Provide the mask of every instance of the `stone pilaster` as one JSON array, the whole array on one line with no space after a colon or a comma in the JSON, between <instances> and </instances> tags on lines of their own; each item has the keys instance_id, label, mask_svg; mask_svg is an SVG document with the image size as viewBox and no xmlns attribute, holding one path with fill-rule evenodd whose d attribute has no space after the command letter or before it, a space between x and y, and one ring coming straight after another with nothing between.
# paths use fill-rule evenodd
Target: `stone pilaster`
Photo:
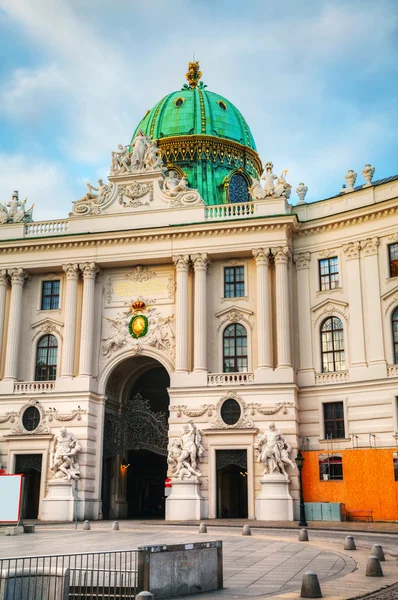
<instances>
[{"instance_id":1,"label":"stone pilaster","mask_svg":"<svg viewBox=\"0 0 398 600\"><path fill-rule=\"evenodd\" d=\"M6 360L5 365L4 380L16 380L20 345L21 318L22 314L22 305L23 287L28 275L23 268L15 268L8 270L11 281L11 295L9 317L6 352Z\"/></svg>"},{"instance_id":2,"label":"stone pilaster","mask_svg":"<svg viewBox=\"0 0 398 600\"><path fill-rule=\"evenodd\" d=\"M175 371L180 372L188 372L188 279L189 259L189 255L177 255L172 258L176 268L176 356Z\"/></svg>"},{"instance_id":3,"label":"stone pilaster","mask_svg":"<svg viewBox=\"0 0 398 600\"><path fill-rule=\"evenodd\" d=\"M61 377L73 377L74 373L74 355L75 349L76 327L77 296L79 273L79 267L77 263L72 264L62 265L66 275L66 288L64 308L65 319L64 326L64 333Z\"/></svg>"},{"instance_id":4,"label":"stone pilaster","mask_svg":"<svg viewBox=\"0 0 398 600\"><path fill-rule=\"evenodd\" d=\"M98 266L93 262L79 265L82 272L84 282L83 287L83 298L82 307L81 330L80 357L79 366L79 376L91 376L92 357L94 332L94 324L95 280L99 270Z\"/></svg>"},{"instance_id":5,"label":"stone pilaster","mask_svg":"<svg viewBox=\"0 0 398 600\"><path fill-rule=\"evenodd\" d=\"M351 242L343 247L346 260L347 279L350 314L350 360L350 367L362 367L366 366L365 343L363 313L362 286L360 264L360 252L361 244L358 240L357 242Z\"/></svg>"},{"instance_id":6,"label":"stone pilaster","mask_svg":"<svg viewBox=\"0 0 398 600\"><path fill-rule=\"evenodd\" d=\"M299 252L292 257L296 267L297 285L298 319L299 343L299 375L302 379L302 383L310 385L314 383L314 374L315 372L313 363L312 344L311 310L310 289L310 264L311 256L310 252Z\"/></svg>"},{"instance_id":7,"label":"stone pilaster","mask_svg":"<svg viewBox=\"0 0 398 600\"><path fill-rule=\"evenodd\" d=\"M257 269L257 326L258 348L258 369L272 369L272 353L271 338L272 334L271 319L270 294L269 285L269 250L262 248L252 250Z\"/></svg>"},{"instance_id":8,"label":"stone pilaster","mask_svg":"<svg viewBox=\"0 0 398 600\"><path fill-rule=\"evenodd\" d=\"M9 283L9 277L6 269L2 269L4 270L0 270L0 360L3 353L3 344L2 344L5 325L5 315L6 295L7 287Z\"/></svg>"},{"instance_id":9,"label":"stone pilaster","mask_svg":"<svg viewBox=\"0 0 398 600\"><path fill-rule=\"evenodd\" d=\"M292 366L291 351L290 324L289 286L288 263L290 259L290 249L286 246L281 246L276 248L272 248L272 253L274 257L276 273L276 309L277 317L276 321L277 333L277 368L287 368Z\"/></svg>"},{"instance_id":10,"label":"stone pilaster","mask_svg":"<svg viewBox=\"0 0 398 600\"><path fill-rule=\"evenodd\" d=\"M209 263L206 253L192 255L191 258L194 268L195 275L194 292L194 371L207 371L207 329L208 325L207 320L207 270Z\"/></svg>"}]
</instances>

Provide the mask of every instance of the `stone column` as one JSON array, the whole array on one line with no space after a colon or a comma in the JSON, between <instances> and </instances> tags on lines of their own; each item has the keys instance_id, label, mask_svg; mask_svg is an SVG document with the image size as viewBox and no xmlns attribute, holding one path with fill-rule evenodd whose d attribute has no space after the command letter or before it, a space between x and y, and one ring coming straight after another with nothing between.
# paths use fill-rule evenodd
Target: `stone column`
<instances>
[{"instance_id":1,"label":"stone column","mask_svg":"<svg viewBox=\"0 0 398 600\"><path fill-rule=\"evenodd\" d=\"M350 344L350 367L360 366L366 366L364 327L361 276L360 265L360 242L352 242L342 247L346 258L348 292L350 312L350 334L349 338Z\"/></svg>"},{"instance_id":2,"label":"stone column","mask_svg":"<svg viewBox=\"0 0 398 600\"><path fill-rule=\"evenodd\" d=\"M299 345L299 371L304 372L314 372L312 348L311 308L310 291L310 264L311 256L310 252L302 252L294 255L293 259L296 266L297 280L298 325Z\"/></svg>"},{"instance_id":3,"label":"stone column","mask_svg":"<svg viewBox=\"0 0 398 600\"><path fill-rule=\"evenodd\" d=\"M89 262L79 265L82 272L84 281L83 288L82 316L81 321L81 338L80 349L79 376L91 376L91 371L94 333L94 324L95 280L99 270L98 266L94 262L90 263Z\"/></svg>"},{"instance_id":4,"label":"stone column","mask_svg":"<svg viewBox=\"0 0 398 600\"><path fill-rule=\"evenodd\" d=\"M207 320L207 270L209 262L206 253L192 255L191 257L194 267L195 274L194 293L194 371L207 371L207 329L208 325Z\"/></svg>"},{"instance_id":5,"label":"stone column","mask_svg":"<svg viewBox=\"0 0 398 600\"><path fill-rule=\"evenodd\" d=\"M175 371L182 372L188 372L188 279L189 255L178 255L173 257L176 268L176 354Z\"/></svg>"},{"instance_id":6,"label":"stone column","mask_svg":"<svg viewBox=\"0 0 398 600\"><path fill-rule=\"evenodd\" d=\"M63 269L66 274L66 283L65 304L64 315L65 313L64 330L63 350L62 357L62 366L61 377L73 377L74 373L74 356L75 348L76 326L77 296L79 273L79 268L78 264L71 264L63 265Z\"/></svg>"},{"instance_id":7,"label":"stone column","mask_svg":"<svg viewBox=\"0 0 398 600\"><path fill-rule=\"evenodd\" d=\"M7 287L9 280L8 273L7 275L7 270L3 269L4 270L0 270L0 359L3 353L3 346L2 344L4 331L5 321L5 315L6 295Z\"/></svg>"},{"instance_id":8,"label":"stone column","mask_svg":"<svg viewBox=\"0 0 398 600\"><path fill-rule=\"evenodd\" d=\"M288 262L290 258L290 249L286 246L271 249L274 257L276 269L276 309L277 317L276 321L277 335L277 368L284 368L292 366L291 353L290 324L289 287Z\"/></svg>"},{"instance_id":9,"label":"stone column","mask_svg":"<svg viewBox=\"0 0 398 600\"><path fill-rule=\"evenodd\" d=\"M257 270L257 318L258 352L258 368L263 369L268 369L272 368L271 337L272 333L271 322L270 292L269 287L269 253L268 249L258 248L252 251L255 259Z\"/></svg>"},{"instance_id":10,"label":"stone column","mask_svg":"<svg viewBox=\"0 0 398 600\"><path fill-rule=\"evenodd\" d=\"M378 251L379 239L375 237L361 242L362 255L364 259L364 295L366 308L365 319L366 326L369 333L367 338L368 363L375 364L386 365L383 336L382 317L380 294L380 287L378 257ZM355 329L351 331L356 335ZM350 309L350 318L352 313Z\"/></svg>"},{"instance_id":11,"label":"stone column","mask_svg":"<svg viewBox=\"0 0 398 600\"><path fill-rule=\"evenodd\" d=\"M17 372L19 352L19 346L21 325L22 303L23 286L28 276L26 272L23 268L15 268L8 270L11 280L11 293L9 317L7 338L4 380L17 380Z\"/></svg>"}]
</instances>

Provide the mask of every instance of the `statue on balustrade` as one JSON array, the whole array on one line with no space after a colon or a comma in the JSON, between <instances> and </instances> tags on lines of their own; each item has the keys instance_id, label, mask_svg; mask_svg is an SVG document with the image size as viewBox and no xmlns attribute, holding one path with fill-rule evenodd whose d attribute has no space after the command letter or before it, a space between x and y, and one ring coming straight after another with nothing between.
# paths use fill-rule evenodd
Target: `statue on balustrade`
<instances>
[{"instance_id":1,"label":"statue on balustrade","mask_svg":"<svg viewBox=\"0 0 398 600\"><path fill-rule=\"evenodd\" d=\"M258 179L253 178L253 182L249 189L250 194L252 198L260 200L269 197L284 197L289 198L291 193L291 185L286 182L286 177L287 169L283 170L279 177L273 173L273 164L269 160L265 165L261 180L264 181L264 188Z\"/></svg>"},{"instance_id":2,"label":"statue on balustrade","mask_svg":"<svg viewBox=\"0 0 398 600\"><path fill-rule=\"evenodd\" d=\"M204 448L202 444L202 438L201 433L191 419L183 428L183 433L178 439L174 440L169 447L168 458L168 462L171 466L172 472L172 476L181 480L191 478L192 476L201 477L201 472L198 468L198 463L202 460L204 453Z\"/></svg>"},{"instance_id":3,"label":"statue on balustrade","mask_svg":"<svg viewBox=\"0 0 398 600\"><path fill-rule=\"evenodd\" d=\"M287 473L284 465L290 465L294 470L295 466L294 462L289 457L292 447L281 432L277 430L274 423L270 423L268 431L258 435L258 440L254 446L258 462L262 462L264 467L263 475L271 474L275 472L283 474L287 477Z\"/></svg>"},{"instance_id":4,"label":"statue on balustrade","mask_svg":"<svg viewBox=\"0 0 398 600\"><path fill-rule=\"evenodd\" d=\"M11 201L7 203L7 206L0 203L0 224L12 223L29 222L33 222L32 216L34 205L32 205L27 211L26 208L27 197L21 202L19 199L19 194L17 190L13 192Z\"/></svg>"},{"instance_id":5,"label":"statue on balustrade","mask_svg":"<svg viewBox=\"0 0 398 600\"><path fill-rule=\"evenodd\" d=\"M165 178L163 184L163 190L167 196L174 196L180 192L185 192L188 188L188 181L184 176L180 179L177 178L175 171L169 171L168 175Z\"/></svg>"},{"instance_id":6,"label":"statue on balustrade","mask_svg":"<svg viewBox=\"0 0 398 600\"><path fill-rule=\"evenodd\" d=\"M54 438L51 450L50 459L50 468L53 473L53 478L66 480L79 479L80 475L80 468L78 462L78 455L81 450L81 445L75 436L64 427L62 427L59 432Z\"/></svg>"}]
</instances>

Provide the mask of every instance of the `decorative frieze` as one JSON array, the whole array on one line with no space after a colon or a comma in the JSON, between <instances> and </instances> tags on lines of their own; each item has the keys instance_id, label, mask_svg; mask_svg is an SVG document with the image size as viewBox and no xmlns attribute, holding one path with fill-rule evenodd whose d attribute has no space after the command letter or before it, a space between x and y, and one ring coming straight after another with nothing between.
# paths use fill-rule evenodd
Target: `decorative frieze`
<instances>
[{"instance_id":1,"label":"decorative frieze","mask_svg":"<svg viewBox=\"0 0 398 600\"><path fill-rule=\"evenodd\" d=\"M51 422L54 420L63 422L67 421L71 421L76 418L79 422L82 418L82 415L87 413L87 409L82 409L79 405L78 408L73 410L68 414L60 414L57 408L51 408L47 409L45 413L48 417L48 421Z\"/></svg>"}]
</instances>

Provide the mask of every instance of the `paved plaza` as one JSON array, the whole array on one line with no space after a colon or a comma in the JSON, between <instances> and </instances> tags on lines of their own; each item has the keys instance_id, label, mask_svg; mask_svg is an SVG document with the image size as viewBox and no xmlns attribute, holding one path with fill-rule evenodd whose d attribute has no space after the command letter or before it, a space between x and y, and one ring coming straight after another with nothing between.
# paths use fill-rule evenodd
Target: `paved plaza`
<instances>
[{"instance_id":1,"label":"paved plaza","mask_svg":"<svg viewBox=\"0 0 398 600\"><path fill-rule=\"evenodd\" d=\"M310 531L310 543L298 542L298 530L283 529L279 530L253 529L252 537L242 537L240 528L209 526L207 534L199 534L197 526L172 526L158 523L125 521L120 521L120 532L111 531L112 522L93 522L91 531L83 531L81 522L76 532L72 524L58 525L38 525L34 535L21 535L1 538L0 557L48 554L63 554L79 552L130 549L145 545L184 543L209 540L222 540L224 551L224 589L204 596L208 600L214 600L216 596L228 599L239 598L277 597L282 600L298 598L302 576L307 570L316 572L321 582L324 598L338 600L357 597L395 583L398 579L398 573L395 556L398 552L398 535L356 533L357 551L347 552L343 550L344 532L330 532ZM372 543L381 543L389 554L383 566L385 577L381 579L365 578L366 563ZM398 598L398 590L382 592L388 595L374 596L379 600L390 600Z\"/></svg>"}]
</instances>

